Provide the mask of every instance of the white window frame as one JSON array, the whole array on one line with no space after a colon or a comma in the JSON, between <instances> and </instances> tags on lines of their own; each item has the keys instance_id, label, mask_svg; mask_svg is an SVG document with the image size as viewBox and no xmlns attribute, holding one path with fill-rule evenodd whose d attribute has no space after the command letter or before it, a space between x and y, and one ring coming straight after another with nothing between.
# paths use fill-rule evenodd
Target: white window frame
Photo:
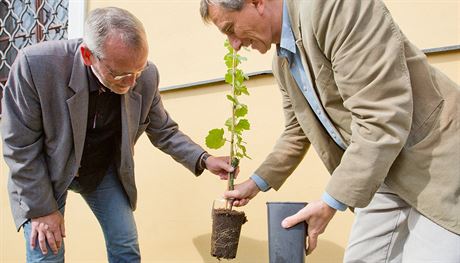
<instances>
[{"instance_id":1,"label":"white window frame","mask_svg":"<svg viewBox=\"0 0 460 263\"><path fill-rule=\"evenodd\" d=\"M84 29L84 22L86 17L87 11L87 0L69 0L68 17L68 39L79 38L83 37Z\"/></svg>"}]
</instances>

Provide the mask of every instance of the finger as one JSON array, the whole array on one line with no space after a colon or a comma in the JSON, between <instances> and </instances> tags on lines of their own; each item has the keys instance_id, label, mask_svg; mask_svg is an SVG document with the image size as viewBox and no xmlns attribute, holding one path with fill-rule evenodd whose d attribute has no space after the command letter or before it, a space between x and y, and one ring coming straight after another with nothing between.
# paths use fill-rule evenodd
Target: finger
<instances>
[{"instance_id":1,"label":"finger","mask_svg":"<svg viewBox=\"0 0 460 263\"><path fill-rule=\"evenodd\" d=\"M289 228L296 225L297 224L303 221L307 220L307 219L304 215L300 213L300 210L299 212L293 215L286 218L282 221L282 227L285 228Z\"/></svg>"},{"instance_id":2,"label":"finger","mask_svg":"<svg viewBox=\"0 0 460 263\"><path fill-rule=\"evenodd\" d=\"M224 198L227 199L239 199L237 200L241 199L241 195L240 191L236 190L230 190L232 191L228 191L224 192Z\"/></svg>"},{"instance_id":3,"label":"finger","mask_svg":"<svg viewBox=\"0 0 460 263\"><path fill-rule=\"evenodd\" d=\"M60 231L58 231L53 233L54 239L56 242L56 246L59 251L60 247L61 249L62 243L63 238Z\"/></svg>"},{"instance_id":4,"label":"finger","mask_svg":"<svg viewBox=\"0 0 460 263\"><path fill-rule=\"evenodd\" d=\"M246 198L245 199L241 199L240 202L240 206L244 206L249 203L250 199Z\"/></svg>"},{"instance_id":5,"label":"finger","mask_svg":"<svg viewBox=\"0 0 460 263\"><path fill-rule=\"evenodd\" d=\"M236 179L238 177L239 171L240 171L239 166L238 166L235 171L234 176Z\"/></svg>"},{"instance_id":6,"label":"finger","mask_svg":"<svg viewBox=\"0 0 460 263\"><path fill-rule=\"evenodd\" d=\"M39 246L41 250L43 255L46 255L48 252L46 243L46 239L45 235L43 231L38 231L38 238Z\"/></svg>"},{"instance_id":7,"label":"finger","mask_svg":"<svg viewBox=\"0 0 460 263\"><path fill-rule=\"evenodd\" d=\"M229 173L234 171L235 170L234 167L233 167L227 162L224 162L220 163L220 168L228 172Z\"/></svg>"},{"instance_id":8,"label":"finger","mask_svg":"<svg viewBox=\"0 0 460 263\"><path fill-rule=\"evenodd\" d=\"M35 249L37 237L38 233L37 232L36 226L33 224L31 225L31 229L30 240L29 238L30 244L32 249Z\"/></svg>"},{"instance_id":9,"label":"finger","mask_svg":"<svg viewBox=\"0 0 460 263\"><path fill-rule=\"evenodd\" d=\"M311 254L316 247L317 245L317 241L318 235L310 235L308 236L308 240L307 245L308 243L307 250L307 255Z\"/></svg>"},{"instance_id":10,"label":"finger","mask_svg":"<svg viewBox=\"0 0 460 263\"><path fill-rule=\"evenodd\" d=\"M58 250L55 238L54 239L54 235L51 231L47 230L45 233L45 234L47 241L48 244L54 254L57 254Z\"/></svg>"},{"instance_id":11,"label":"finger","mask_svg":"<svg viewBox=\"0 0 460 263\"><path fill-rule=\"evenodd\" d=\"M234 201L233 205L239 207L244 206L249 203L249 199L248 199L244 198L246 199L242 199L236 200Z\"/></svg>"},{"instance_id":12,"label":"finger","mask_svg":"<svg viewBox=\"0 0 460 263\"><path fill-rule=\"evenodd\" d=\"M308 235L306 236L305 249L305 255L308 255L309 254L308 251L309 246Z\"/></svg>"},{"instance_id":13,"label":"finger","mask_svg":"<svg viewBox=\"0 0 460 263\"><path fill-rule=\"evenodd\" d=\"M234 206L239 207L240 205L240 200L234 200L232 204Z\"/></svg>"},{"instance_id":14,"label":"finger","mask_svg":"<svg viewBox=\"0 0 460 263\"><path fill-rule=\"evenodd\" d=\"M224 170L222 170L218 172L218 174L219 176L228 178L229 174L229 173Z\"/></svg>"},{"instance_id":15,"label":"finger","mask_svg":"<svg viewBox=\"0 0 460 263\"><path fill-rule=\"evenodd\" d=\"M62 222L60 226L61 235L63 238L66 237L65 230L65 224L63 219Z\"/></svg>"}]
</instances>

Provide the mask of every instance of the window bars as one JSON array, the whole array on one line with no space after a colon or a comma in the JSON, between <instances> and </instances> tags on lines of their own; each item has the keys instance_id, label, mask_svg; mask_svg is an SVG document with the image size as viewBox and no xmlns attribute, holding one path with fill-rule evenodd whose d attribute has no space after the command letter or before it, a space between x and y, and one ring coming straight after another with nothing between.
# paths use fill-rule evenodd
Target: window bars
<instances>
[{"instance_id":1,"label":"window bars","mask_svg":"<svg viewBox=\"0 0 460 263\"><path fill-rule=\"evenodd\" d=\"M20 49L32 44L49 40L58 40L67 38L68 24L68 12L69 0L0 0L0 91L2 91L6 82L10 68Z\"/></svg>"}]
</instances>

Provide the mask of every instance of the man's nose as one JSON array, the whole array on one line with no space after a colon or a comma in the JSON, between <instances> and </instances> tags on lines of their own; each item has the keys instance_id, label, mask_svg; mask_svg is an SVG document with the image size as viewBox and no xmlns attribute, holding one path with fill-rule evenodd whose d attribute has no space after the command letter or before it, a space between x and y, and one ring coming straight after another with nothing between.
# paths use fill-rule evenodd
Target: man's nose
<instances>
[{"instance_id":1,"label":"man's nose","mask_svg":"<svg viewBox=\"0 0 460 263\"><path fill-rule=\"evenodd\" d=\"M136 75L132 74L134 75L132 75L128 77L124 80L123 84L127 86L134 87L136 85L137 79Z\"/></svg>"},{"instance_id":2,"label":"man's nose","mask_svg":"<svg viewBox=\"0 0 460 263\"><path fill-rule=\"evenodd\" d=\"M242 42L242 41L237 38L233 36L229 36L228 38L230 43L233 48L237 51L241 48Z\"/></svg>"}]
</instances>

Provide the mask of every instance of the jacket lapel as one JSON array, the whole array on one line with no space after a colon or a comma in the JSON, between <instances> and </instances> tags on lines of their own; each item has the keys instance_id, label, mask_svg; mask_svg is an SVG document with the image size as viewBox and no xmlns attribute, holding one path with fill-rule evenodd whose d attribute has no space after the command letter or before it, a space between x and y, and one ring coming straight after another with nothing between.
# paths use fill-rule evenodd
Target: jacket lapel
<instances>
[{"instance_id":1,"label":"jacket lapel","mask_svg":"<svg viewBox=\"0 0 460 263\"><path fill-rule=\"evenodd\" d=\"M330 173L337 167L340 162L341 157L343 153L342 149L336 145L322 125L317 119L297 85L293 77L291 76L288 63L281 63L283 73L289 75L287 87L293 103L294 110L298 119L299 123L321 159ZM305 8L309 8L311 1L307 1L307 7L305 7L305 3L300 7L299 0L292 1L289 1L287 6L293 33L296 40L296 45L300 53L303 66L307 75L307 79L315 90L317 91L316 84L311 77L313 73L311 64L307 53L304 47L302 39L302 34L299 8Z\"/></svg>"},{"instance_id":2,"label":"jacket lapel","mask_svg":"<svg viewBox=\"0 0 460 263\"><path fill-rule=\"evenodd\" d=\"M86 132L89 97L89 90L86 69L83 62L79 47L75 55L71 77L69 83L69 87L75 94L66 101L68 106L71 122L73 135L73 139L75 151L76 164L80 163L83 151L85 136Z\"/></svg>"},{"instance_id":3,"label":"jacket lapel","mask_svg":"<svg viewBox=\"0 0 460 263\"><path fill-rule=\"evenodd\" d=\"M123 95L121 98L121 119L122 127L121 150L120 171L122 172L133 169L134 165L133 164L134 142L137 131L139 124L141 110L142 96L138 93L131 89L128 93Z\"/></svg>"}]
</instances>

